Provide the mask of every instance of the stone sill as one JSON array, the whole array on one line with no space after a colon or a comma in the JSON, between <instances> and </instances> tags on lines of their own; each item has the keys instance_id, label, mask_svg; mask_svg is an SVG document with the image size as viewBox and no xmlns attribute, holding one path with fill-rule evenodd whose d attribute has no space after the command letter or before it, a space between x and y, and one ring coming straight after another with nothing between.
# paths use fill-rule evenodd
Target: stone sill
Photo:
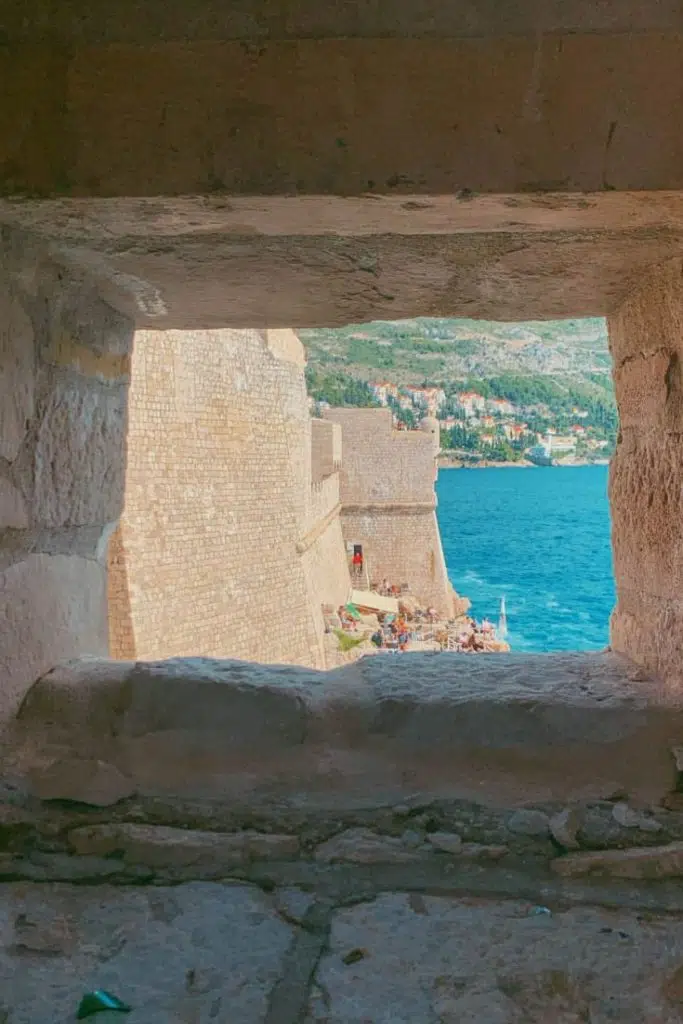
<instances>
[{"instance_id":1,"label":"stone sill","mask_svg":"<svg viewBox=\"0 0 683 1024\"><path fill-rule=\"evenodd\" d=\"M511 808L542 804L561 805L622 798L639 807L656 807L677 788L678 775L672 750L683 744L682 704L629 663L612 654L503 655L409 654L370 657L328 673L296 667L201 659L130 663L88 659L61 665L35 684L23 703L5 751L5 768L24 778L59 757L94 759L116 766L139 795L178 802L197 800L269 813L273 808L332 814L438 800L471 801L482 807Z\"/></svg>"}]
</instances>

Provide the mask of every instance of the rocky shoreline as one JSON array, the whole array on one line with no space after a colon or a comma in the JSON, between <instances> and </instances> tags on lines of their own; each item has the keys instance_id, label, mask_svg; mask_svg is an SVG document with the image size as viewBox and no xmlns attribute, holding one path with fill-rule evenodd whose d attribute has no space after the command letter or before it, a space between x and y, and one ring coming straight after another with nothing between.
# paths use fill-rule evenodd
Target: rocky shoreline
<instances>
[{"instance_id":1,"label":"rocky shoreline","mask_svg":"<svg viewBox=\"0 0 683 1024\"><path fill-rule=\"evenodd\" d=\"M452 459L442 453L437 460L439 469L472 469L495 468L540 468L528 460L522 460L515 462L506 462L490 460L482 460L476 463L472 463L457 459ZM610 464L610 459L598 459L594 460L563 460L549 467L542 468L563 468L583 466L602 465L606 466Z\"/></svg>"}]
</instances>

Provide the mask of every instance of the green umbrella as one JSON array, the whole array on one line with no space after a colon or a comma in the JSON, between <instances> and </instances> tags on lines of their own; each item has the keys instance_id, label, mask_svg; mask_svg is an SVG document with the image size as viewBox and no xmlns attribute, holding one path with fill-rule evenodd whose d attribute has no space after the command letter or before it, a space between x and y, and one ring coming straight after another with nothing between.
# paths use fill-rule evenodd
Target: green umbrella
<instances>
[{"instance_id":1,"label":"green umbrella","mask_svg":"<svg viewBox=\"0 0 683 1024\"><path fill-rule=\"evenodd\" d=\"M124 1013L131 1012L131 1007L127 1005L115 996L103 990L95 990L84 995L78 1008L77 1015L78 1020L84 1019L103 1011L118 1011Z\"/></svg>"},{"instance_id":2,"label":"green umbrella","mask_svg":"<svg viewBox=\"0 0 683 1024\"><path fill-rule=\"evenodd\" d=\"M352 603L347 603L345 606L345 610L349 613L354 620L360 620L361 616L359 611L356 605Z\"/></svg>"}]
</instances>

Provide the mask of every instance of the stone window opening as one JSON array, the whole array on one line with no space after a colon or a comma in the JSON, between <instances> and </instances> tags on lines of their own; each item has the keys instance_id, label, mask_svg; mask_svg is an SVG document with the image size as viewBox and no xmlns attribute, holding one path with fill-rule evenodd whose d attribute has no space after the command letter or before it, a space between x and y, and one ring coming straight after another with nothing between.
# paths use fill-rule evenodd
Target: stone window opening
<instances>
[{"instance_id":1,"label":"stone window opening","mask_svg":"<svg viewBox=\"0 0 683 1024\"><path fill-rule=\"evenodd\" d=\"M248 1024L367 1020L621 1020L680 1021L683 1003L683 806L681 795L683 632L683 472L680 369L683 332L683 122L680 117L681 11L678 2L379 4L241 3L199 4L132 4L39 3L35 20L11 3L2 27L3 98L0 187L0 724L2 728L0 1020L71 1020L85 991L100 984L131 1006L135 1020L235 1020ZM367 659L322 673L320 604L349 585L346 559L322 573L347 528L373 563L372 527L403 531L434 522L432 473L413 492L358 494L340 452L341 423L307 417L303 356L295 330L419 316L514 320L607 316L621 431L609 475L616 600L607 653L461 658L446 653ZM218 642L237 600L250 610L271 663L249 661L253 633L235 627L229 659ZM394 437L380 415L372 427L387 447L432 441ZM220 587L213 580L216 553L226 560ZM238 503L252 531L233 529ZM112 641L107 603L120 609ZM293 613L287 621L272 614L286 600ZM160 636L168 657L150 657Z\"/></svg>"}]
</instances>

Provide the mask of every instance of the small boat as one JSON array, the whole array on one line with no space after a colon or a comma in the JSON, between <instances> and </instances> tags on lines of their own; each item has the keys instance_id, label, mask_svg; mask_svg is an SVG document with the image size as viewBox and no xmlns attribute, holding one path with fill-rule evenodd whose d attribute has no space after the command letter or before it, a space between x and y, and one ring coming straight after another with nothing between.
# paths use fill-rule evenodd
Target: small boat
<instances>
[{"instance_id":1,"label":"small boat","mask_svg":"<svg viewBox=\"0 0 683 1024\"><path fill-rule=\"evenodd\" d=\"M506 640L507 636L507 618L506 611L505 598L504 595L501 599L499 618L497 630L497 636L499 640Z\"/></svg>"}]
</instances>

